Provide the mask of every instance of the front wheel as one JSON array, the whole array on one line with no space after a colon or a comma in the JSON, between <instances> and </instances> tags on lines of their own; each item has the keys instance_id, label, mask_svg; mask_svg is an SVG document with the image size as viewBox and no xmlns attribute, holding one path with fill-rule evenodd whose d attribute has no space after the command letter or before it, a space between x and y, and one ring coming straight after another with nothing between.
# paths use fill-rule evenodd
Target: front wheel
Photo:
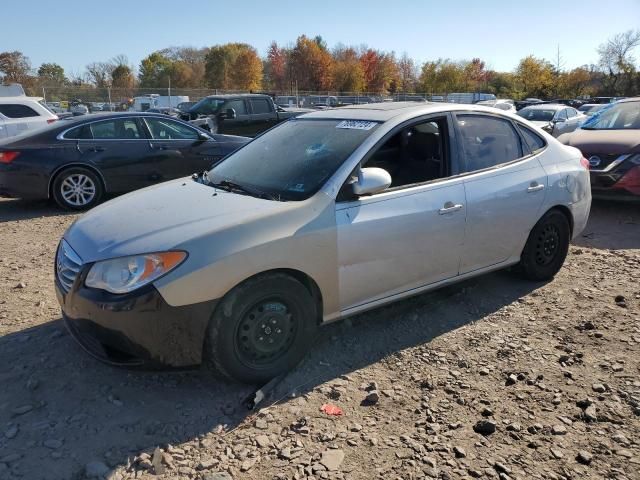
<instances>
[{"instance_id":1,"label":"front wheel","mask_svg":"<svg viewBox=\"0 0 640 480\"><path fill-rule=\"evenodd\" d=\"M85 210L93 207L100 201L103 194L103 190L101 182L97 175L93 171L80 167L73 167L65 170L58 174L53 182L52 191L53 197L58 205L63 208L71 210Z\"/></svg>"},{"instance_id":2,"label":"front wheel","mask_svg":"<svg viewBox=\"0 0 640 480\"><path fill-rule=\"evenodd\" d=\"M535 281L540 281L552 279L562 266L567 255L571 236L569 223L565 215L557 210L551 210L544 215L533 228L522 253L519 267L525 277Z\"/></svg>"},{"instance_id":3,"label":"front wheel","mask_svg":"<svg viewBox=\"0 0 640 480\"><path fill-rule=\"evenodd\" d=\"M205 344L205 353L210 364L222 376L245 383L264 382L295 367L308 351L316 331L317 319L316 304L308 289L297 280L285 274L275 273L257 277L241 284L224 297L211 318Z\"/></svg>"}]
</instances>

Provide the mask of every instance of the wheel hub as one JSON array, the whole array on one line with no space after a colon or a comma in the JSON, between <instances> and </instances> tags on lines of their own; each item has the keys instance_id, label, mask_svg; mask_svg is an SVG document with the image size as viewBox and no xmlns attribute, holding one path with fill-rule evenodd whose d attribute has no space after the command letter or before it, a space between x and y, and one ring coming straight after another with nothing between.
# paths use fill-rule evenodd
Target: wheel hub
<instances>
[{"instance_id":1,"label":"wheel hub","mask_svg":"<svg viewBox=\"0 0 640 480\"><path fill-rule=\"evenodd\" d=\"M540 233L537 239L535 253L536 263L543 266L551 263L555 258L559 250L559 230L553 225L547 225Z\"/></svg>"},{"instance_id":2,"label":"wheel hub","mask_svg":"<svg viewBox=\"0 0 640 480\"><path fill-rule=\"evenodd\" d=\"M251 307L240 323L237 336L239 352L245 363L256 365L272 362L285 352L292 342L295 332L295 321L286 304L280 301L263 301Z\"/></svg>"}]
</instances>

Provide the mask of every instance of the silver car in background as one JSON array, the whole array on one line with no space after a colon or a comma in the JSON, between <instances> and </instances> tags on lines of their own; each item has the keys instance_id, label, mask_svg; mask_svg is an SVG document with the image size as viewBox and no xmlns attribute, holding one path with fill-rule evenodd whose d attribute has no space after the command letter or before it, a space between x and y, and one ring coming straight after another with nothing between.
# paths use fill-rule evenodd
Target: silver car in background
<instances>
[{"instance_id":1,"label":"silver car in background","mask_svg":"<svg viewBox=\"0 0 640 480\"><path fill-rule=\"evenodd\" d=\"M572 132L578 128L588 117L574 108L559 104L540 104L526 107L518 111L517 114L555 137L559 136L562 134Z\"/></svg>"},{"instance_id":2,"label":"silver car in background","mask_svg":"<svg viewBox=\"0 0 640 480\"><path fill-rule=\"evenodd\" d=\"M586 224L591 202L588 167L578 149L564 146L520 117L482 106L400 102L363 105L315 112L285 122L240 148L207 172L130 193L91 210L66 231L57 252L56 290L68 330L89 353L109 363L120 365L158 364L182 367L207 362L226 377L245 382L262 382L294 367L311 347L318 326L400 299L515 264L524 276L535 281L550 280L562 267L571 238L578 236Z\"/></svg>"}]
</instances>

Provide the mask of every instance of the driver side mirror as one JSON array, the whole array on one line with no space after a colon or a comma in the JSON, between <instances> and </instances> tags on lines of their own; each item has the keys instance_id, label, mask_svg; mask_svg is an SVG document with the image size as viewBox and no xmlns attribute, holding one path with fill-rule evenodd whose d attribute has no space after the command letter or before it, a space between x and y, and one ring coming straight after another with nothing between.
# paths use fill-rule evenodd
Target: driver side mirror
<instances>
[{"instance_id":1,"label":"driver side mirror","mask_svg":"<svg viewBox=\"0 0 640 480\"><path fill-rule=\"evenodd\" d=\"M391 184L392 180L390 175L385 169L374 167L370 167L368 168L361 168L358 174L357 180L352 183L352 189L354 194L359 196L379 193L387 189Z\"/></svg>"},{"instance_id":2,"label":"driver side mirror","mask_svg":"<svg viewBox=\"0 0 640 480\"><path fill-rule=\"evenodd\" d=\"M220 113L219 116L220 119L235 119L236 117L236 112L233 108L229 108L225 111Z\"/></svg>"},{"instance_id":3,"label":"driver side mirror","mask_svg":"<svg viewBox=\"0 0 640 480\"><path fill-rule=\"evenodd\" d=\"M203 132L198 132L198 137L199 141L207 141L211 139L211 137L210 136Z\"/></svg>"}]
</instances>

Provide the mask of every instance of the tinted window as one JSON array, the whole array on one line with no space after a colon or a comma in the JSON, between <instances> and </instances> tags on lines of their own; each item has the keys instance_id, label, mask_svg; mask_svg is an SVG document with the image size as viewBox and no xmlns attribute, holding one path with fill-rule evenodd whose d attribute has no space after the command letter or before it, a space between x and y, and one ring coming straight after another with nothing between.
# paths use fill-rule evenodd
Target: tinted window
<instances>
[{"instance_id":1,"label":"tinted window","mask_svg":"<svg viewBox=\"0 0 640 480\"><path fill-rule=\"evenodd\" d=\"M517 116L518 115L530 121L551 121L557 111L553 110L536 108L524 108L517 112Z\"/></svg>"},{"instance_id":2,"label":"tinted window","mask_svg":"<svg viewBox=\"0 0 640 480\"><path fill-rule=\"evenodd\" d=\"M232 100L228 102L227 102L224 107L226 111L226 109L234 109L236 113L236 115L246 115L247 113L245 104L244 100Z\"/></svg>"},{"instance_id":3,"label":"tinted window","mask_svg":"<svg viewBox=\"0 0 640 480\"><path fill-rule=\"evenodd\" d=\"M28 106L19 104L0 104L0 112L4 115L9 118L19 118L38 117L39 115L35 110Z\"/></svg>"},{"instance_id":4,"label":"tinted window","mask_svg":"<svg viewBox=\"0 0 640 480\"><path fill-rule=\"evenodd\" d=\"M91 129L94 139L138 139L142 137L136 122L132 119L116 119L93 123L89 125Z\"/></svg>"},{"instance_id":5,"label":"tinted window","mask_svg":"<svg viewBox=\"0 0 640 480\"><path fill-rule=\"evenodd\" d=\"M74 128L70 130L64 134L64 138L69 139L91 139L93 138L91 130L89 125L81 125L81 126Z\"/></svg>"},{"instance_id":6,"label":"tinted window","mask_svg":"<svg viewBox=\"0 0 640 480\"><path fill-rule=\"evenodd\" d=\"M525 126L519 125L520 130L531 152L535 152L545 147L546 145L545 141L537 134Z\"/></svg>"},{"instance_id":7,"label":"tinted window","mask_svg":"<svg viewBox=\"0 0 640 480\"><path fill-rule=\"evenodd\" d=\"M253 99L249 101L251 102L252 110L254 114L259 114L270 113L271 111L269 103L266 99Z\"/></svg>"},{"instance_id":8,"label":"tinted window","mask_svg":"<svg viewBox=\"0 0 640 480\"><path fill-rule=\"evenodd\" d=\"M509 121L493 117L476 115L457 115L458 125L465 156L467 172L479 170L511 161L523 156L521 143L518 135Z\"/></svg>"},{"instance_id":9,"label":"tinted window","mask_svg":"<svg viewBox=\"0 0 640 480\"><path fill-rule=\"evenodd\" d=\"M197 140L199 137L197 132L193 129L174 121L162 119L150 118L145 119L151 133L152 139L172 140L170 139L189 140Z\"/></svg>"},{"instance_id":10,"label":"tinted window","mask_svg":"<svg viewBox=\"0 0 640 480\"><path fill-rule=\"evenodd\" d=\"M567 110L566 109L562 109L557 115L556 119L566 119L568 118L567 114Z\"/></svg>"},{"instance_id":11,"label":"tinted window","mask_svg":"<svg viewBox=\"0 0 640 480\"><path fill-rule=\"evenodd\" d=\"M378 127L376 122L327 120L291 120L283 123L247 144L229 156L210 171L209 176L214 183L228 180L244 186L253 188L285 200L303 200L314 194L349 156Z\"/></svg>"}]
</instances>

